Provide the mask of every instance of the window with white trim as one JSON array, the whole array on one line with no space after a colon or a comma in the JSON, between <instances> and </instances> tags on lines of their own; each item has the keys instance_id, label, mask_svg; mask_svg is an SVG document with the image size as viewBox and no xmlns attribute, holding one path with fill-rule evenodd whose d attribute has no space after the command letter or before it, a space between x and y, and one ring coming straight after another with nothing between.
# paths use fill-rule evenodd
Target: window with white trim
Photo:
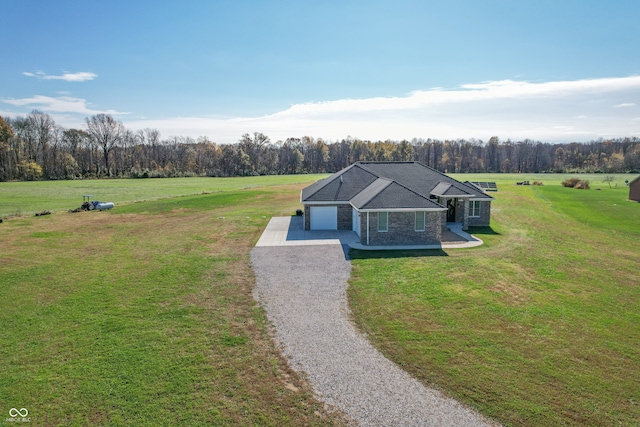
<instances>
[{"instance_id":1,"label":"window with white trim","mask_svg":"<svg viewBox=\"0 0 640 427\"><path fill-rule=\"evenodd\" d=\"M426 212L422 211L416 211L415 214L415 231L425 231Z\"/></svg>"},{"instance_id":2,"label":"window with white trim","mask_svg":"<svg viewBox=\"0 0 640 427\"><path fill-rule=\"evenodd\" d=\"M388 230L388 212L378 212L377 219L378 217L378 224L377 231L380 232L387 232Z\"/></svg>"},{"instance_id":3,"label":"window with white trim","mask_svg":"<svg viewBox=\"0 0 640 427\"><path fill-rule=\"evenodd\" d=\"M480 217L480 212L481 202L479 201L472 201L470 202L469 211L469 217Z\"/></svg>"}]
</instances>

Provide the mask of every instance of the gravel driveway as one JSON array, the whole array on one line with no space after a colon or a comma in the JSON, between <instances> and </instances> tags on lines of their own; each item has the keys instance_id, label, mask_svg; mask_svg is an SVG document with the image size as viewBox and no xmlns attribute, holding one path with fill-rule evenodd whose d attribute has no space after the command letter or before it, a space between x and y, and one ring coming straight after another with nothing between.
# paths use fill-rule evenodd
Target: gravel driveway
<instances>
[{"instance_id":1,"label":"gravel driveway","mask_svg":"<svg viewBox=\"0 0 640 427\"><path fill-rule=\"evenodd\" d=\"M453 400L445 397L437 391L426 388L384 357L358 332L350 321L346 293L351 267L340 244L317 244L319 245L255 247L251 253L252 264L257 280L254 296L265 308L269 319L275 327L276 337L293 369L306 375L317 397L328 405L340 410L357 424L364 426L473 426L496 425Z\"/></svg>"}]
</instances>

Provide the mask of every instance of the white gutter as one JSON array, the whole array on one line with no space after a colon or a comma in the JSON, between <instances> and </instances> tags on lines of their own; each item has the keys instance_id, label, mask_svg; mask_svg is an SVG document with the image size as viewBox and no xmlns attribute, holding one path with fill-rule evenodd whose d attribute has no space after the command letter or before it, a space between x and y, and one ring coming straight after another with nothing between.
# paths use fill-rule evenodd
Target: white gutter
<instances>
[{"instance_id":1,"label":"white gutter","mask_svg":"<svg viewBox=\"0 0 640 427\"><path fill-rule=\"evenodd\" d=\"M303 201L302 203L309 206L314 205L341 205L350 204L350 202L348 201Z\"/></svg>"},{"instance_id":2,"label":"white gutter","mask_svg":"<svg viewBox=\"0 0 640 427\"><path fill-rule=\"evenodd\" d=\"M444 208L385 208L367 209L363 209L357 210L360 212L409 212L422 211L426 212L439 211L445 211L448 209L443 207Z\"/></svg>"},{"instance_id":3,"label":"white gutter","mask_svg":"<svg viewBox=\"0 0 640 427\"><path fill-rule=\"evenodd\" d=\"M367 245L369 245L369 211L367 211Z\"/></svg>"},{"instance_id":4,"label":"white gutter","mask_svg":"<svg viewBox=\"0 0 640 427\"><path fill-rule=\"evenodd\" d=\"M450 199L457 198L470 198L475 196L470 194L466 195L448 195L432 193L430 194L434 195L438 197Z\"/></svg>"}]
</instances>

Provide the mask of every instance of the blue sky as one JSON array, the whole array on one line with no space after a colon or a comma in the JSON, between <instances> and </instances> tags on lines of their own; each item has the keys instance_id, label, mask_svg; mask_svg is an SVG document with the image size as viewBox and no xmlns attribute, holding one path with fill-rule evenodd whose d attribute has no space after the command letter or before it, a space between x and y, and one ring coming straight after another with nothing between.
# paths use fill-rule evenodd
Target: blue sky
<instances>
[{"instance_id":1,"label":"blue sky","mask_svg":"<svg viewBox=\"0 0 640 427\"><path fill-rule=\"evenodd\" d=\"M368 139L455 138L528 138L546 141L586 141L602 137L640 136L640 4L637 0L437 1L182 1L60 1L3 0L0 21L3 61L0 71L0 115L14 117L38 109L52 115L60 126L82 128L85 116L108 112L131 129L158 128L163 136L204 136L221 143L237 141L243 133L263 132L275 140L308 135L334 141L349 136Z\"/></svg>"}]
</instances>

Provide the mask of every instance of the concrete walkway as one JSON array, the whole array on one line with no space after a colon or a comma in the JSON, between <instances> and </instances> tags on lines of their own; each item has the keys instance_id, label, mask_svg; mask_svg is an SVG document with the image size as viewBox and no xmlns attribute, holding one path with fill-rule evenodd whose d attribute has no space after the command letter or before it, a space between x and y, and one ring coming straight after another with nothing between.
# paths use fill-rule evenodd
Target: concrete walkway
<instances>
[{"instance_id":1,"label":"concrete walkway","mask_svg":"<svg viewBox=\"0 0 640 427\"><path fill-rule=\"evenodd\" d=\"M469 248L482 245L483 241L463 231L461 225L457 224L450 225L450 231L464 239L439 244L427 245L369 246L361 244L358 236L352 231L336 231L332 230L306 231L303 226L303 217L294 216L290 217L273 217L270 221L255 247L276 246L299 246L333 244L340 244L349 248L364 250L412 250Z\"/></svg>"}]
</instances>

